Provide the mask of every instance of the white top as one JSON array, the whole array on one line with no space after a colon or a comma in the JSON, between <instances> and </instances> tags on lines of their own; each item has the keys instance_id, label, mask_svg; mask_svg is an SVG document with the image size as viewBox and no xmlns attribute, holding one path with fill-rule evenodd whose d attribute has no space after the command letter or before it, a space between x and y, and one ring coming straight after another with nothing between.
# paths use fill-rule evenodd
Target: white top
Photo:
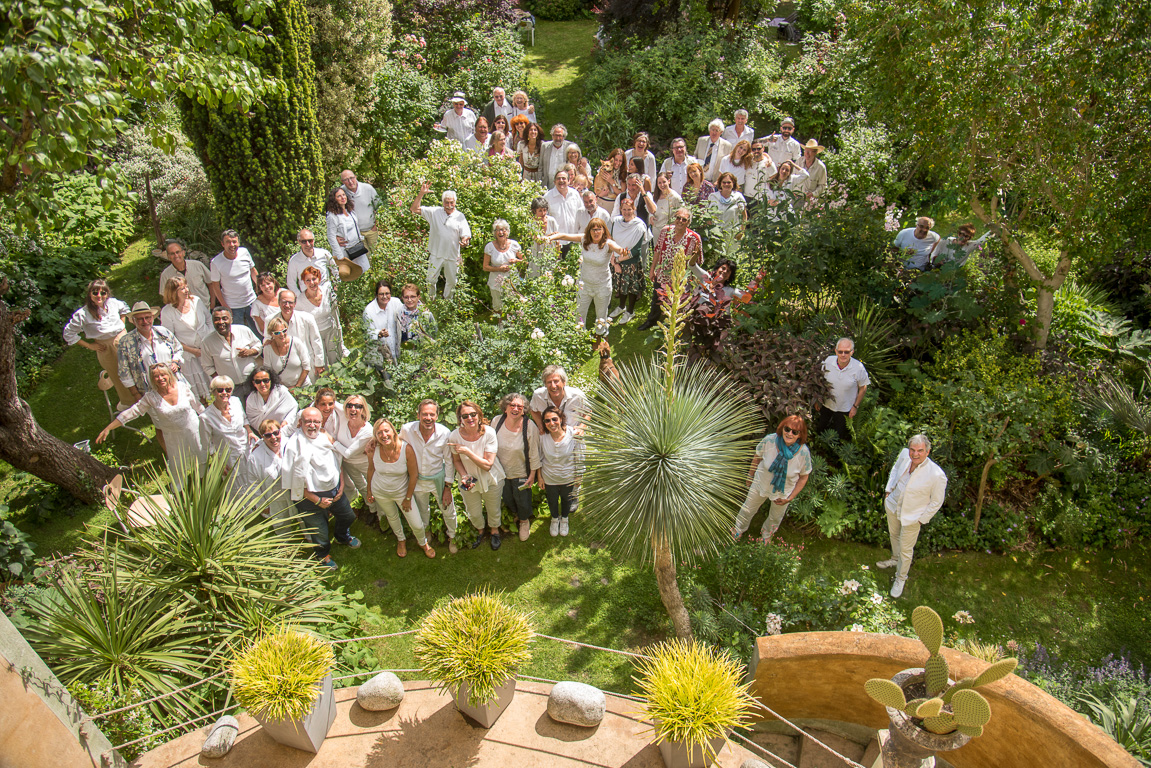
<instances>
[{"instance_id":1,"label":"white top","mask_svg":"<svg viewBox=\"0 0 1151 768\"><path fill-rule=\"evenodd\" d=\"M354 193L345 185L341 185L353 206L353 212L359 231L369 231L375 224L375 212L380 203L378 194L372 185L362 181L358 181L357 188Z\"/></svg>"},{"instance_id":2,"label":"white top","mask_svg":"<svg viewBox=\"0 0 1151 768\"><path fill-rule=\"evenodd\" d=\"M161 273L158 288L159 296L163 296L168 280L174 277L184 277L190 292L201 299L206 306L212 304L208 284L211 280L209 267L197 260L185 258L185 272L181 273L170 263Z\"/></svg>"},{"instance_id":3,"label":"white top","mask_svg":"<svg viewBox=\"0 0 1151 768\"><path fill-rule=\"evenodd\" d=\"M779 454L776 441L777 433L768 433L757 445L756 454L761 459L752 482L751 491L772 500L785 499L791 494L802 475L809 475L814 470L810 451L806 445L802 445L794 456L788 461L784 489L782 493L774 491L772 487L772 474L769 468Z\"/></svg>"},{"instance_id":4,"label":"white top","mask_svg":"<svg viewBox=\"0 0 1151 768\"><path fill-rule=\"evenodd\" d=\"M831 394L823 405L834 412L845 413L849 412L854 405L860 387L867 387L870 383L869 377L863 363L853 356L845 368L840 369L835 354L825 358L823 365L824 375L831 388Z\"/></svg>"},{"instance_id":5,"label":"white top","mask_svg":"<svg viewBox=\"0 0 1151 768\"><path fill-rule=\"evenodd\" d=\"M500 267L508 265L512 257L521 253L522 249L518 241L508 238L505 251L499 251L492 240L485 246L484 253L489 256L491 266ZM489 286L499 286L509 273L505 272L489 272L487 281Z\"/></svg>"},{"instance_id":6,"label":"white top","mask_svg":"<svg viewBox=\"0 0 1151 768\"><path fill-rule=\"evenodd\" d=\"M266 402L257 391L249 392L245 402L245 414L248 424L254 431L258 429L261 422L269 418L278 420L286 432L293 432L298 420L298 406L294 397L283 384L271 390Z\"/></svg>"},{"instance_id":7,"label":"white top","mask_svg":"<svg viewBox=\"0 0 1151 768\"><path fill-rule=\"evenodd\" d=\"M277 373L286 387L296 387L302 373L307 370L309 374L304 383L309 383L313 380L312 375L314 371L312 358L305 344L299 340L289 337L288 348L283 356L278 355L272 343L265 346L263 356L265 364Z\"/></svg>"},{"instance_id":8,"label":"white top","mask_svg":"<svg viewBox=\"0 0 1151 768\"><path fill-rule=\"evenodd\" d=\"M650 241L652 232L639 216L634 216L630 221L626 221L620 216L614 216L610 222L611 238L621 246L629 250L642 241Z\"/></svg>"},{"instance_id":9,"label":"white top","mask_svg":"<svg viewBox=\"0 0 1151 768\"><path fill-rule=\"evenodd\" d=\"M206 407L200 417L209 439L209 451L213 454L222 449L227 451L227 466L232 467L248 453L249 440L245 424L245 413L243 405L237 397L231 396L229 400L229 419L225 420L223 413L214 403Z\"/></svg>"},{"instance_id":10,"label":"white top","mask_svg":"<svg viewBox=\"0 0 1151 768\"><path fill-rule=\"evenodd\" d=\"M643 162L644 174L650 177L654 182L657 167L655 155L648 149L642 158ZM634 147L625 151L625 167L630 171L632 166L631 161L637 155Z\"/></svg>"},{"instance_id":11,"label":"white top","mask_svg":"<svg viewBox=\"0 0 1151 768\"><path fill-rule=\"evenodd\" d=\"M827 172L826 165L818 157L810 167L805 167L804 162L801 161L800 168L805 171L806 175L803 181L803 193L810 194L819 197L826 191L827 183Z\"/></svg>"},{"instance_id":12,"label":"white top","mask_svg":"<svg viewBox=\"0 0 1151 768\"><path fill-rule=\"evenodd\" d=\"M464 149L474 152L479 153L485 152L491 144L491 135L486 136L482 143L479 140L474 133L465 138L461 143Z\"/></svg>"},{"instance_id":13,"label":"white top","mask_svg":"<svg viewBox=\"0 0 1151 768\"><path fill-rule=\"evenodd\" d=\"M438 262L459 259L461 239L472 237L470 226L465 216L458 208L448 215L442 206L420 206L420 214L429 224L429 251L433 261Z\"/></svg>"},{"instance_id":14,"label":"white top","mask_svg":"<svg viewBox=\"0 0 1151 768\"><path fill-rule=\"evenodd\" d=\"M566 234L583 233L576 227L576 216L582 208L582 201L579 193L569 186L566 195L561 195L559 191L553 187L543 196L549 206L548 212L550 216L554 217L559 231Z\"/></svg>"},{"instance_id":15,"label":"white top","mask_svg":"<svg viewBox=\"0 0 1151 768\"><path fill-rule=\"evenodd\" d=\"M559 232L558 225L554 217L549 214L546 217L546 221L543 234L545 236ZM541 242L533 243L531 249L532 261L543 253L543 248L549 244L546 242ZM528 266L533 266L530 262Z\"/></svg>"},{"instance_id":16,"label":"white top","mask_svg":"<svg viewBox=\"0 0 1151 768\"><path fill-rule=\"evenodd\" d=\"M798 165L802 157L802 145L794 136L784 139L781 134L772 134L779 137L773 142L770 137L765 137L764 142L768 155L777 166L783 162L789 160Z\"/></svg>"},{"instance_id":17,"label":"white top","mask_svg":"<svg viewBox=\"0 0 1151 768\"><path fill-rule=\"evenodd\" d=\"M716 191L711 194L708 199L709 206L717 211L727 230L738 229L743 222L742 212L746 209L747 203L743 195L738 191L733 191L730 198L724 199L720 192Z\"/></svg>"},{"instance_id":18,"label":"white top","mask_svg":"<svg viewBox=\"0 0 1151 768\"><path fill-rule=\"evenodd\" d=\"M347 255L347 247L339 244L338 237L343 237L348 246L354 246L362 241L358 224L352 213L336 214L328 212L326 216L326 226L328 241L334 258L339 259L351 258ZM366 254L353 260L366 270L370 268L370 260ZM369 266L364 266L366 262Z\"/></svg>"},{"instance_id":19,"label":"white top","mask_svg":"<svg viewBox=\"0 0 1151 768\"><path fill-rule=\"evenodd\" d=\"M714 301L714 297L716 293L722 294L722 300L728 301L743 296L745 292L739 288L726 284L718 289L714 288L711 283L711 274L698 264L690 264L689 269L693 272L700 281L699 293L706 296Z\"/></svg>"},{"instance_id":20,"label":"white top","mask_svg":"<svg viewBox=\"0 0 1151 768\"><path fill-rule=\"evenodd\" d=\"M185 346L200 347L201 339L214 332L208 311L204 303L195 295L190 295L190 306L187 312L181 313L172 305L165 305L161 310L160 317L162 325L173 332L179 342Z\"/></svg>"},{"instance_id":21,"label":"white top","mask_svg":"<svg viewBox=\"0 0 1151 768\"><path fill-rule=\"evenodd\" d=\"M581 200L581 205L575 216L575 229L571 233L584 233L587 226L593 218L600 218L606 225L610 225L611 215L610 213L598 205L592 213L588 213Z\"/></svg>"},{"instance_id":22,"label":"white top","mask_svg":"<svg viewBox=\"0 0 1151 768\"><path fill-rule=\"evenodd\" d=\"M989 229L984 235L977 239L968 241L966 244L960 245L954 235L938 242L931 255L931 262L938 266L951 262L961 267L965 264L972 252L982 245L993 232Z\"/></svg>"},{"instance_id":23,"label":"white top","mask_svg":"<svg viewBox=\"0 0 1151 768\"><path fill-rule=\"evenodd\" d=\"M736 166L732 163L730 155L724 157L720 162L716 179L721 175L725 173L730 173L734 175L737 181L737 189L742 190L746 182L747 169L741 161L741 166Z\"/></svg>"},{"instance_id":24,"label":"white top","mask_svg":"<svg viewBox=\"0 0 1151 768\"><path fill-rule=\"evenodd\" d=\"M254 320L259 320L258 327L262 327L266 331L268 321L280 313L278 302L274 301L270 304L265 304L258 296L249 309Z\"/></svg>"},{"instance_id":25,"label":"white top","mask_svg":"<svg viewBox=\"0 0 1151 768\"><path fill-rule=\"evenodd\" d=\"M321 410L322 419L321 430L336 439L341 426L345 424L347 420L342 408L337 404L330 413L326 417Z\"/></svg>"},{"instance_id":26,"label":"white top","mask_svg":"<svg viewBox=\"0 0 1151 768\"><path fill-rule=\"evenodd\" d=\"M364 449L373 437L372 425L366 423L361 426L355 435L351 434L346 417L339 423L335 435L337 450L343 457L344 464L349 465L359 470L363 473L367 472L369 459Z\"/></svg>"},{"instance_id":27,"label":"white top","mask_svg":"<svg viewBox=\"0 0 1151 768\"><path fill-rule=\"evenodd\" d=\"M250 306L256 297L251 273L254 268L254 261L246 248L239 247L235 259L229 259L221 252L211 259L210 276L211 282L219 282L221 295L228 308L242 308Z\"/></svg>"},{"instance_id":28,"label":"white top","mask_svg":"<svg viewBox=\"0 0 1151 768\"><path fill-rule=\"evenodd\" d=\"M308 357L312 360L324 361L323 341L315 318L307 312L293 311L292 316L287 325L288 336L306 346ZM264 341L269 341L271 337L269 327L271 321L278 317L282 317L282 313L278 312L265 323ZM297 295L297 309L300 303Z\"/></svg>"},{"instance_id":29,"label":"white top","mask_svg":"<svg viewBox=\"0 0 1151 768\"><path fill-rule=\"evenodd\" d=\"M251 349L262 350L262 342L246 325L231 325L231 343L214 330L203 337L201 347L202 351L201 362L208 376L223 375L230 377L237 386L246 381L249 374L261 361L261 355L242 357L237 353L242 349Z\"/></svg>"},{"instance_id":30,"label":"white top","mask_svg":"<svg viewBox=\"0 0 1151 768\"><path fill-rule=\"evenodd\" d=\"M664 160L660 170L661 173L670 171L672 175L670 180L672 189L681 195L687 179L687 166L693 163L700 162L696 158L689 154L687 155L682 163L676 163L673 156Z\"/></svg>"},{"instance_id":31,"label":"white top","mask_svg":"<svg viewBox=\"0 0 1151 768\"><path fill-rule=\"evenodd\" d=\"M285 280L286 286L300 297L304 293L306 286L302 281L302 273L308 266L315 266L321 273L321 285L327 285L330 277L334 278L338 276L338 270L331 252L325 249L315 247L311 258L304 255L302 251L298 251L289 258ZM366 185L360 184L361 188Z\"/></svg>"},{"instance_id":32,"label":"white top","mask_svg":"<svg viewBox=\"0 0 1151 768\"><path fill-rule=\"evenodd\" d=\"M284 474L283 453L283 442L281 446L281 453L277 454L269 449L265 441L260 440L259 444L254 447L248 454L243 466L243 479L251 487L258 487L262 493L274 488L281 489Z\"/></svg>"},{"instance_id":33,"label":"white top","mask_svg":"<svg viewBox=\"0 0 1151 768\"><path fill-rule=\"evenodd\" d=\"M362 314L366 337L370 342L386 344L394 361L399 360L400 350L400 314L403 310L404 306L401 300L393 295L385 307L381 308L377 301L373 300L368 303ZM388 332L388 336L380 338L378 333L385 328Z\"/></svg>"},{"instance_id":34,"label":"white top","mask_svg":"<svg viewBox=\"0 0 1151 768\"><path fill-rule=\"evenodd\" d=\"M940 239L940 235L933 231L928 231L927 237L921 240L914 236L915 227L902 229L897 235L893 244L900 249L910 249L915 252L908 258L906 263L907 267L915 269L922 269L927 265L930 255L936 244Z\"/></svg>"},{"instance_id":35,"label":"white top","mask_svg":"<svg viewBox=\"0 0 1151 768\"><path fill-rule=\"evenodd\" d=\"M568 426L561 441L557 444L551 434L545 434L540 437L541 467L542 478L546 485L568 485L576 482L582 477L584 454L583 440L575 438L573 427Z\"/></svg>"},{"instance_id":36,"label":"white top","mask_svg":"<svg viewBox=\"0 0 1151 768\"><path fill-rule=\"evenodd\" d=\"M910 456L908 448L904 448L899 455L889 475L886 490L890 494L885 501L885 508L890 512L899 516L901 524L928 523L943 505L947 485L947 477L943 470L928 457L920 465L914 472L910 472Z\"/></svg>"},{"instance_id":37,"label":"white top","mask_svg":"<svg viewBox=\"0 0 1151 768\"><path fill-rule=\"evenodd\" d=\"M291 491L291 498L295 501L303 499L305 490L315 493L331 491L339 487L341 477L340 457L327 435L320 433L314 439L309 439L303 430L298 430L284 445L282 450L284 455L283 461L284 471L281 487Z\"/></svg>"},{"instance_id":38,"label":"white top","mask_svg":"<svg viewBox=\"0 0 1151 768\"><path fill-rule=\"evenodd\" d=\"M330 330L339 325L332 304L332 287L330 283L322 283L320 287L320 303L317 307L304 291L297 294L296 311L305 313L312 317L321 332Z\"/></svg>"},{"instance_id":39,"label":"white top","mask_svg":"<svg viewBox=\"0 0 1151 768\"><path fill-rule=\"evenodd\" d=\"M675 211L684 205L681 194L671 189L668 194L662 195L656 203L655 210L649 213L649 223L653 231L660 231L666 226L670 224Z\"/></svg>"},{"instance_id":40,"label":"white top","mask_svg":"<svg viewBox=\"0 0 1151 768\"><path fill-rule=\"evenodd\" d=\"M389 499L398 503L402 502L407 496L408 477L407 456L407 445L402 445L396 460L390 463L382 458L380 446L375 449L369 459L373 469L373 475L370 490L373 496L382 499Z\"/></svg>"},{"instance_id":41,"label":"white top","mask_svg":"<svg viewBox=\"0 0 1151 768\"><path fill-rule=\"evenodd\" d=\"M776 174L777 168L774 162L769 157L765 157L759 164L753 163L745 169L745 179L742 191L748 200L760 200L766 192L769 179Z\"/></svg>"},{"instance_id":42,"label":"white top","mask_svg":"<svg viewBox=\"0 0 1151 768\"><path fill-rule=\"evenodd\" d=\"M97 320L85 305L75 311L63 331L63 338L68 345L76 344L80 339L81 334L89 340L111 340L126 330L124 318L130 311L129 306L121 300L109 297L105 303L105 310Z\"/></svg>"},{"instance_id":43,"label":"white top","mask_svg":"<svg viewBox=\"0 0 1151 768\"><path fill-rule=\"evenodd\" d=\"M450 107L444 114L441 124L447 131L447 137L461 143L470 135L474 134L475 124L477 117L474 111L465 106L460 115L456 114L454 108Z\"/></svg>"},{"instance_id":44,"label":"white top","mask_svg":"<svg viewBox=\"0 0 1151 768\"><path fill-rule=\"evenodd\" d=\"M547 140L541 145L540 156L540 165L541 181L546 188L550 189L554 187L554 176L566 162L567 149L573 143L565 139L561 143L560 147L556 147L553 140ZM569 179L569 184L573 180Z\"/></svg>"},{"instance_id":45,"label":"white top","mask_svg":"<svg viewBox=\"0 0 1151 768\"><path fill-rule=\"evenodd\" d=\"M610 264L611 250L605 245L593 245L581 248L582 260L580 266L580 279L587 284L596 285L611 285L611 268Z\"/></svg>"},{"instance_id":46,"label":"white top","mask_svg":"<svg viewBox=\"0 0 1151 768\"><path fill-rule=\"evenodd\" d=\"M567 425L573 427L582 424L584 416L588 409L587 401L585 393L577 387L567 384L565 390L563 399L559 406L566 418ZM554 405L546 387L539 387L533 393L530 403L530 408L533 413L542 413L549 406Z\"/></svg>"},{"instance_id":47,"label":"white top","mask_svg":"<svg viewBox=\"0 0 1151 768\"><path fill-rule=\"evenodd\" d=\"M506 476L497 455L493 460L493 464L489 470L484 470L477 466L471 458L461 454L460 459L469 476L476 480L476 484L472 490L483 493L500 484ZM498 454L498 439L494 429L489 425L483 427L478 438L473 441L464 440L459 429L452 431L448 438L449 445L453 443L467 448L477 455L482 457L487 453Z\"/></svg>"},{"instance_id":48,"label":"white top","mask_svg":"<svg viewBox=\"0 0 1151 768\"><path fill-rule=\"evenodd\" d=\"M742 134L736 134L737 125L733 123L725 128L721 136L732 144L732 148L739 141L746 140L750 143L754 141L755 134L754 130L750 124L745 124Z\"/></svg>"},{"instance_id":49,"label":"white top","mask_svg":"<svg viewBox=\"0 0 1151 768\"><path fill-rule=\"evenodd\" d=\"M525 415L521 423L521 430L513 432L508 428L505 420L497 431L497 456L507 478L526 478L531 469L539 469L541 462L539 447L539 431L534 422ZM523 429L527 429L528 443L528 456L524 456L524 446ZM497 417L496 422L499 422L501 417Z\"/></svg>"},{"instance_id":50,"label":"white top","mask_svg":"<svg viewBox=\"0 0 1151 768\"><path fill-rule=\"evenodd\" d=\"M454 466L447 443L452 433L442 424L436 424L432 435L426 442L423 438L418 420L404 424L399 434L406 444L411 445L416 454L419 476L416 488L417 492L428 492L441 493L443 486L437 487L432 479L443 470L446 484L451 484L454 480Z\"/></svg>"}]
</instances>

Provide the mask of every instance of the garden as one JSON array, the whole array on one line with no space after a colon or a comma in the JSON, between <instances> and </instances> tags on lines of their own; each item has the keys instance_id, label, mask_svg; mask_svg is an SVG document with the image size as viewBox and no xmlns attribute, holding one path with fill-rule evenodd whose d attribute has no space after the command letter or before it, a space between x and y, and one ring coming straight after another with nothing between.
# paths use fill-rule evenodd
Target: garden
<instances>
[{"instance_id":1,"label":"garden","mask_svg":"<svg viewBox=\"0 0 1151 768\"><path fill-rule=\"evenodd\" d=\"M1138 51L1151 30L1151 12L1134 4L1050 3L924 8L908 0L802 0L794 5L798 44L777 35L775 3L534 0L535 46L514 27L510 1L260 0L220 13L209 5L160 2L145 29L116 16L56 15L40 2L25 9L40 38L4 33L5 125L34 125L20 142L6 135L0 239L0 605L76 698L90 710L112 710L214 676L246 638L290 625L335 641L406 632L456 598L487 591L530 616L534 631L633 653L685 637L747 663L756 637L815 629L913 635L912 607L929 604L943 617L944 644L990 661L1018 656L1017 673L1101 725L1146 765L1151 758L1151 650L1146 592L1151 556L1151 130L1142 112L1151 95L1151 65ZM586 488L569 537L550 538L541 492L530 539L469 550L474 531L461 509L459 554L397 558L390 530L364 515L352 528L363 548L341 551L339 572L319 574L295 539L248 515L261 499L231 492L218 461L197 484L172 490L152 426L93 445L113 413L95 384L101 367L89 351L64 345L60 331L97 275L123 300L158 302L158 241L176 236L211 257L223 228L236 228L261 265L282 278L300 226L326 231L321 203L346 167L378 189L380 238L366 276L337 286L348 356L315 383L368 399L374 416L406 423L425 397L440 403L450 429L460 400L475 400L490 419L504 393L534 391L546 364L560 364L593 401ZM676 136L698 136L742 107L759 135L792 116L800 138L819 140L830 181L826 195L753 215L738 246L736 284L750 295L719 318L676 307L688 290L670 291L670 322L650 332L615 323L605 334L631 401L600 381L595 332L574 317L580 255L543 247L537 278L513 273L495 314L481 263L494 220L505 219L525 249L543 234L528 207L541 192L512 161L486 161L431 130L454 90L481 109L494 86L527 91L542 125L563 122L593 165L644 129L661 159ZM820 364L848 336L872 381L844 439L811 430L812 475L773 540L729 541L755 442L790 413L809 418L828 392ZM434 197L453 189L473 231L454 298L428 300L438 331L381 374L366 360L360 316L378 279L425 285L428 225L408 207L425 179ZM949 480L942 510L922 529L904 597L888 598L885 486L896 455L920 432ZM234 702L227 683L213 679L107 726L138 752L172 737L151 735ZM636 693L631 662L562 643L535 646L521 673ZM891 241L923 215L946 237L967 221L990 235L964 264L911 271ZM411 635L336 644L332 666L345 676L419 667L420 641ZM121 471L129 488L168 496L173 524L125 529L100 496L102 482ZM720 221L701 203L692 210L708 267L719 257ZM115 63L64 58L59 40L76 38L118 54ZM647 474L641 447L678 471ZM1101 50L1076 32L1090 27L1112 42ZM84 480L65 489L41 464ZM684 332L703 350L689 364ZM169 62L165 79L151 76L157 57ZM437 512L428 535L445 535Z\"/></svg>"}]
</instances>

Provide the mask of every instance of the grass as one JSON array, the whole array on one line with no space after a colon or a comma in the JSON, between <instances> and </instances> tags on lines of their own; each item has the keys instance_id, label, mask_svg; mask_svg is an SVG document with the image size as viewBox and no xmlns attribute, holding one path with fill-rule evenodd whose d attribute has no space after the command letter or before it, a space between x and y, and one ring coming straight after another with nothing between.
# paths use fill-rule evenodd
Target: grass
<instances>
[{"instance_id":1,"label":"grass","mask_svg":"<svg viewBox=\"0 0 1151 768\"><path fill-rule=\"evenodd\" d=\"M584 78L590 70L597 22L592 19L566 22L551 22L538 20L535 34L536 46L525 45L529 84L539 92L543 102L537 106L546 133L555 122L564 124L574 139L578 139Z\"/></svg>"}]
</instances>

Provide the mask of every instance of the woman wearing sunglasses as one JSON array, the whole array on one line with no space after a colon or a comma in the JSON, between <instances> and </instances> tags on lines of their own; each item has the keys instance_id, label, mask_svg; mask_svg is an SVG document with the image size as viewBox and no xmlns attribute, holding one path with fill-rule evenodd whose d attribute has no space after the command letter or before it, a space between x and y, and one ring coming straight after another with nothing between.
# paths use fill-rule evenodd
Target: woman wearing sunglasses
<instances>
[{"instance_id":1,"label":"woman wearing sunglasses","mask_svg":"<svg viewBox=\"0 0 1151 768\"><path fill-rule=\"evenodd\" d=\"M451 450L456 478L459 482L467 516L479 533L471 548L476 549L489 532L491 549L498 550L501 544L500 532L502 490L505 474L498 458L498 439L494 428L488 425L479 406L473 401L465 400L457 408L458 428L449 435L447 442ZM485 532L485 508L488 530Z\"/></svg>"},{"instance_id":2,"label":"woman wearing sunglasses","mask_svg":"<svg viewBox=\"0 0 1151 768\"><path fill-rule=\"evenodd\" d=\"M280 422L275 419L264 419L258 426L259 441L249 453L245 462L245 479L250 487L255 486L266 494L261 497L267 501L268 506L261 510L262 516L276 520L276 529L284 533L288 528L288 523L292 510L289 491L281 486L284 470L282 449L285 435Z\"/></svg>"},{"instance_id":3,"label":"woman wearing sunglasses","mask_svg":"<svg viewBox=\"0 0 1151 768\"><path fill-rule=\"evenodd\" d=\"M373 437L373 430L369 424L371 417L371 411L365 399L360 394L347 397L343 406L344 419L339 421L331 434L335 441L335 448L343 457L342 466L345 476L366 504L368 485L369 458L367 448Z\"/></svg>"},{"instance_id":4,"label":"woman wearing sunglasses","mask_svg":"<svg viewBox=\"0 0 1151 768\"><path fill-rule=\"evenodd\" d=\"M797 415L790 415L780 422L775 433L768 434L760 441L751 464L748 495L739 512L731 534L737 541L747 529L752 519L765 500L771 500L770 510L761 530L761 537L768 542L777 530L790 504L804 488L813 469L810 451L806 445L807 429L804 419Z\"/></svg>"},{"instance_id":5,"label":"woman wearing sunglasses","mask_svg":"<svg viewBox=\"0 0 1151 768\"><path fill-rule=\"evenodd\" d=\"M123 410L137 399L122 382L118 372L118 362L116 342L126 331L124 319L131 309L125 302L112 297L107 283L102 279L96 279L89 283L85 296L85 304L73 314L63 331L63 337L67 345L77 344L96 353L98 360L112 382L120 399L119 410Z\"/></svg>"},{"instance_id":6,"label":"woman wearing sunglasses","mask_svg":"<svg viewBox=\"0 0 1151 768\"><path fill-rule=\"evenodd\" d=\"M214 454L220 450L227 450L226 464L230 470L248 454L249 439L243 406L238 398L234 396L234 381L229 376L216 376L209 382L213 398L212 402L200 416L209 440L209 453Z\"/></svg>"}]
</instances>

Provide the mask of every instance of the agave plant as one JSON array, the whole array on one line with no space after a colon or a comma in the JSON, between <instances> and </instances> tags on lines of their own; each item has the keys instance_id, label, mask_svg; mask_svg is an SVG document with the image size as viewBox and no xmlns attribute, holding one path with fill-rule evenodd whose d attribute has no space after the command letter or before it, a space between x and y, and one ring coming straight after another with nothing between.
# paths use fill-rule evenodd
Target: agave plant
<instances>
[{"instance_id":1,"label":"agave plant","mask_svg":"<svg viewBox=\"0 0 1151 768\"><path fill-rule=\"evenodd\" d=\"M642 677L634 678L640 687L645 705L645 714L656 721L656 744L666 741L682 742L689 750L700 749L711 762L717 755L711 744L712 740L726 737L735 728L747 725L756 702L749 692L749 685L741 683L745 668L725 651L698 642L674 639L653 647L637 667Z\"/></svg>"},{"instance_id":2,"label":"agave plant","mask_svg":"<svg viewBox=\"0 0 1151 768\"><path fill-rule=\"evenodd\" d=\"M1014 658L1003 659L991 665L976 677L967 677L955 683L950 682L948 663L939 653L943 638L943 623L938 614L928 606L919 606L912 612L912 623L919 638L929 652L929 656L924 665L924 678L927 696L908 701L902 688L891 680L875 678L865 682L865 691L874 699L885 706L904 711L912 717L921 719L926 730L939 734L948 734L956 731L974 737L980 736L991 715L990 704L974 688L992 683L1007 676L1016 668L1018 661Z\"/></svg>"},{"instance_id":3,"label":"agave plant","mask_svg":"<svg viewBox=\"0 0 1151 768\"><path fill-rule=\"evenodd\" d=\"M330 671L334 662L334 655L330 645L316 636L288 628L282 628L264 635L236 654L229 667L233 689L237 702L254 715L266 720L297 720L303 718L313 706L324 678Z\"/></svg>"},{"instance_id":4,"label":"agave plant","mask_svg":"<svg viewBox=\"0 0 1151 768\"><path fill-rule=\"evenodd\" d=\"M589 524L623 553L652 559L662 600L670 615L677 637L691 638L690 621L676 579L676 562L705 555L730 538L729 528L746 491L745 478L759 423L751 400L724 375L709 367L686 365L678 353L687 304L684 298L685 276L683 253L678 253L669 287L664 330L665 344L661 360L618 364L619 380L609 387L604 387L592 398L587 422L584 506Z\"/></svg>"},{"instance_id":5,"label":"agave plant","mask_svg":"<svg viewBox=\"0 0 1151 768\"><path fill-rule=\"evenodd\" d=\"M520 667L530 659L530 644L533 634L529 616L510 607L497 596L485 591L455 599L435 609L423 619L415 636L413 653L428 675L440 688L454 694L466 683L469 692L468 703L474 707L485 707L498 696L497 688L517 673Z\"/></svg>"}]
</instances>

